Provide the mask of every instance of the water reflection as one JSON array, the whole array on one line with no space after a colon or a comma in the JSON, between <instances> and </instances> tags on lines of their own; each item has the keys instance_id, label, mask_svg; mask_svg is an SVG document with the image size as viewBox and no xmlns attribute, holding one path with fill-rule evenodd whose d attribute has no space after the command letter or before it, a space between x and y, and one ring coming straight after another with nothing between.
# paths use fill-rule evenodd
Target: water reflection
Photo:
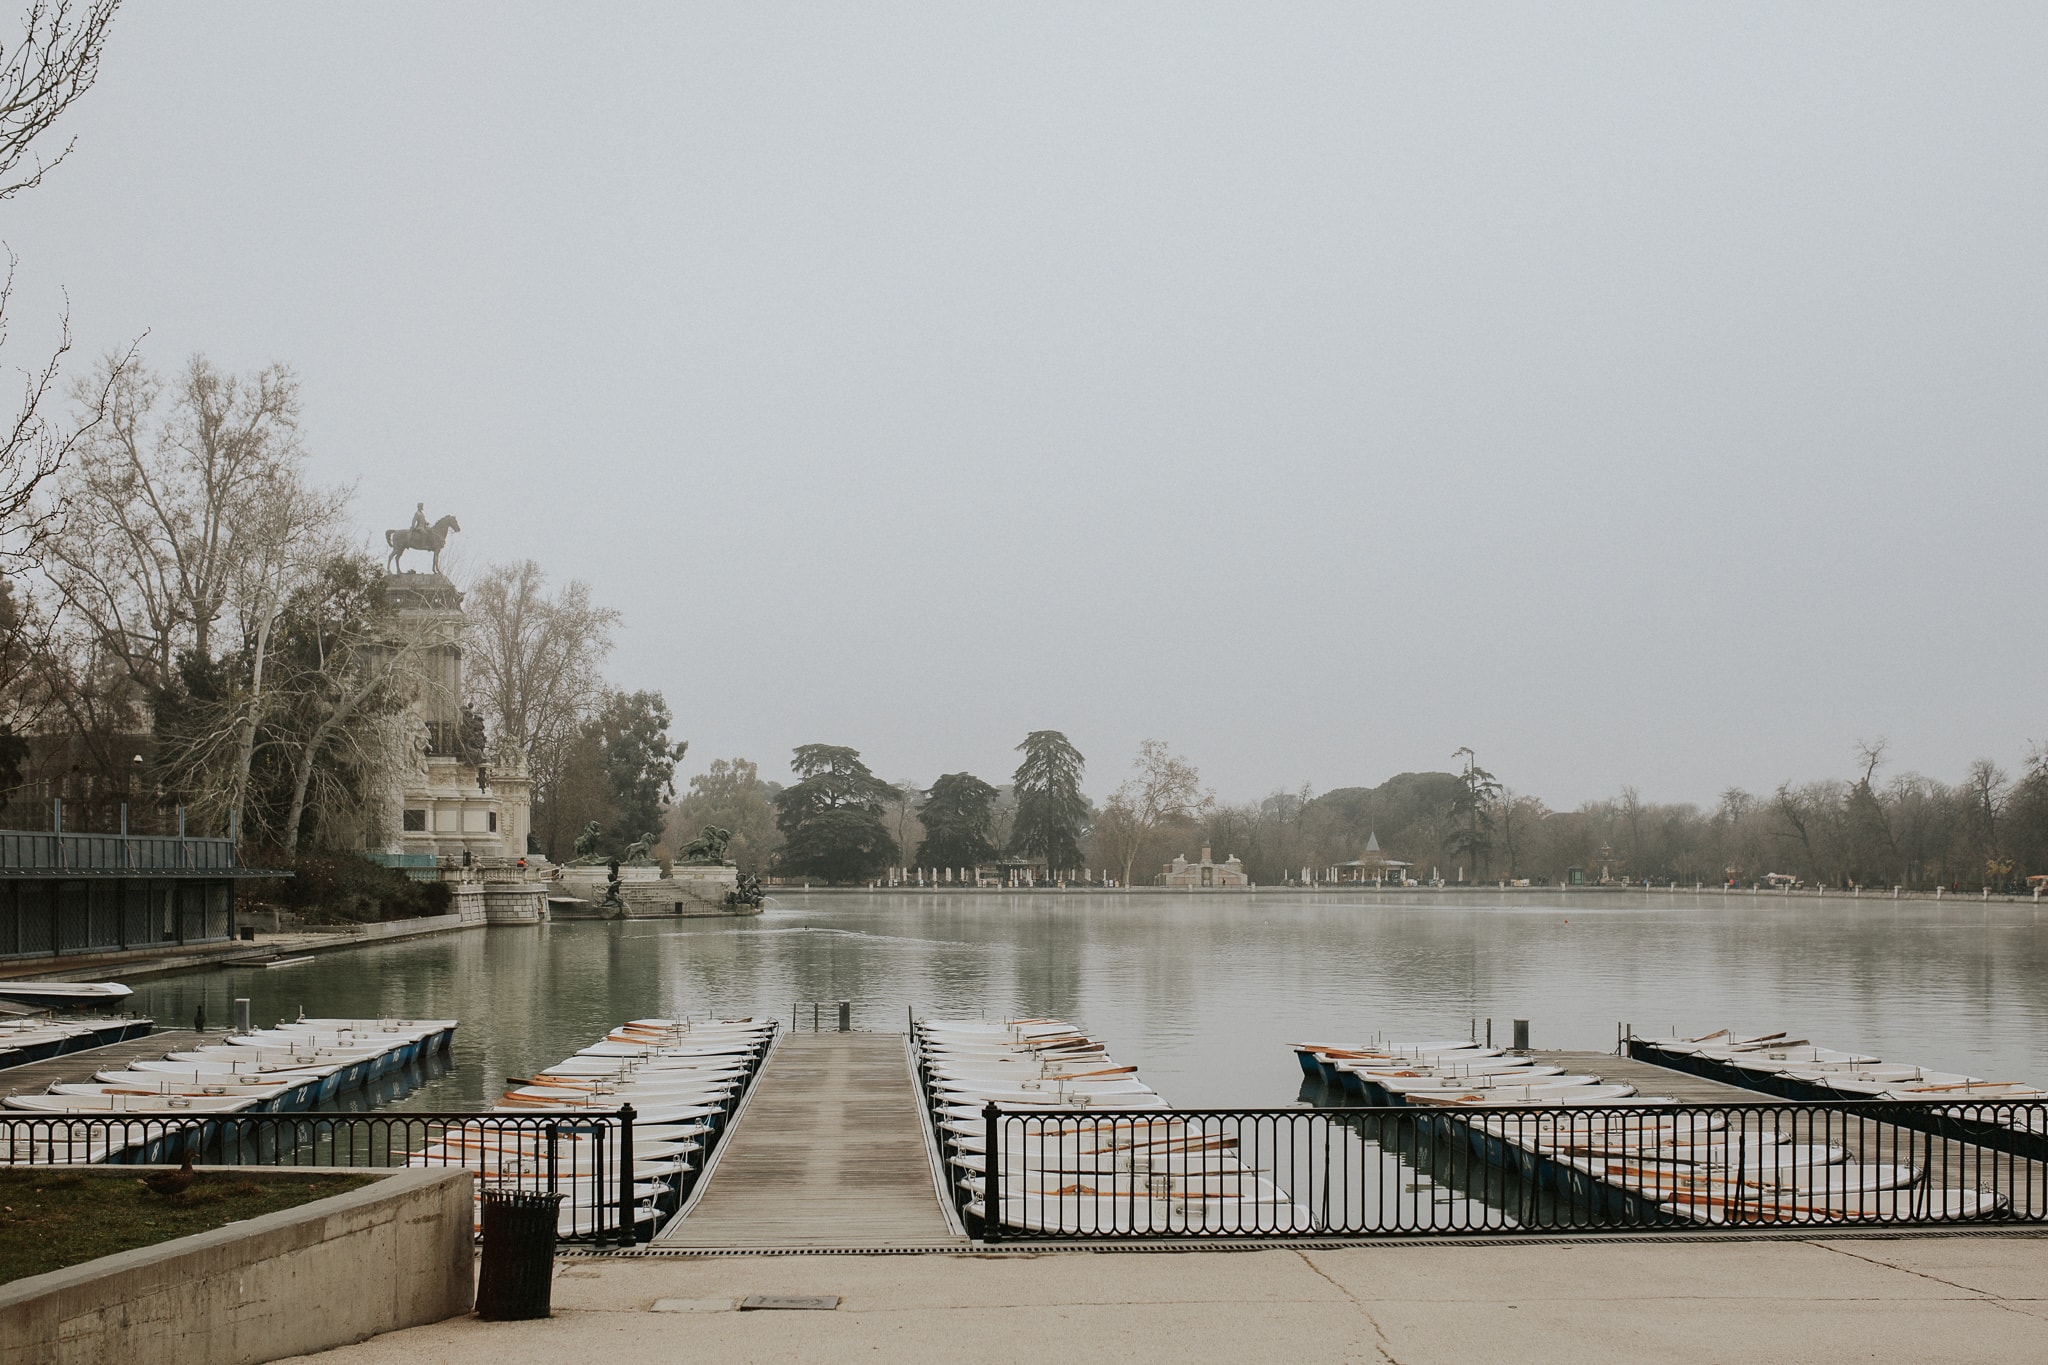
<instances>
[{"instance_id":1,"label":"water reflection","mask_svg":"<svg viewBox=\"0 0 2048 1365\"><path fill-rule=\"evenodd\" d=\"M1472 1020L1530 1018L1537 1047L1609 1049L1619 1020L1649 1032L1765 1027L1945 1069L2040 1082L2048 1039L2048 951L2034 907L1836 901L1817 903L1661 894L1502 904L1486 897L1320 899L1212 894L1196 896L779 895L761 918L511 927L359 949L272 971L227 968L138 986L136 1005L168 1023L187 1023L202 999L213 1022L230 1017L234 996L250 996L258 1022L297 1014L459 1018L452 1068L399 1101L408 1109L476 1106L630 1016L790 1012L796 1002L851 1000L856 1027L900 1029L907 1012L1058 1014L1085 1022L1175 1104L1286 1104L1295 1098L1294 1041L1464 1035Z\"/></svg>"}]
</instances>

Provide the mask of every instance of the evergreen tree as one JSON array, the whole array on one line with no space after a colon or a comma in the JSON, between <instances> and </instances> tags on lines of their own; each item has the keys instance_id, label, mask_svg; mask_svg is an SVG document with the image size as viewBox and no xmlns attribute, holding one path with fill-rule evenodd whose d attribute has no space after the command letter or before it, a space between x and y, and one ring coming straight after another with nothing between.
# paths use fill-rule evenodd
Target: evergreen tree
<instances>
[{"instance_id":1,"label":"evergreen tree","mask_svg":"<svg viewBox=\"0 0 2048 1365\"><path fill-rule=\"evenodd\" d=\"M994 859L997 850L989 837L993 827L997 789L965 772L943 775L934 782L917 814L927 831L915 854L919 866L965 868L975 867Z\"/></svg>"},{"instance_id":2,"label":"evergreen tree","mask_svg":"<svg viewBox=\"0 0 2048 1365\"><path fill-rule=\"evenodd\" d=\"M897 860L899 849L883 821L883 809L895 789L872 773L852 748L812 744L796 747L791 767L801 780L775 795L776 824L784 840L777 867L786 875L812 876L828 881L860 881L883 871Z\"/></svg>"},{"instance_id":3,"label":"evergreen tree","mask_svg":"<svg viewBox=\"0 0 2048 1365\"><path fill-rule=\"evenodd\" d=\"M1490 852L1495 823L1493 812L1503 789L1492 774L1477 766L1475 753L1470 748L1462 748L1453 755L1466 761L1453 793L1449 813L1452 829L1447 843L1451 850L1471 860L1472 873L1476 879Z\"/></svg>"},{"instance_id":4,"label":"evergreen tree","mask_svg":"<svg viewBox=\"0 0 2048 1365\"><path fill-rule=\"evenodd\" d=\"M604 831L606 851L620 854L628 844L663 830L668 799L674 796L673 771L687 749L687 742L671 743L667 733L673 718L660 691L639 691L630 693L610 692L597 712L586 724L586 734L596 743L599 765L614 793L618 821Z\"/></svg>"},{"instance_id":5,"label":"evergreen tree","mask_svg":"<svg viewBox=\"0 0 2048 1365\"><path fill-rule=\"evenodd\" d=\"M1014 789L1017 806L1010 842L1011 851L1044 861L1051 870L1079 867L1083 861L1080 844L1092 811L1079 786L1084 764L1083 756L1060 731L1043 730L1030 733L1017 748L1026 756L1014 773Z\"/></svg>"}]
</instances>

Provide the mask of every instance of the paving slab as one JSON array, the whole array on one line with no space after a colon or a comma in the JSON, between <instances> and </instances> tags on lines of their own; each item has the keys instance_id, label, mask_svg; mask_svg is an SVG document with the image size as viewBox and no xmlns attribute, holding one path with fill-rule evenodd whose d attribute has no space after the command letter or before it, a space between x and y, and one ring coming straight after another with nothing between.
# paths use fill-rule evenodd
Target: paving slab
<instances>
[{"instance_id":1,"label":"paving slab","mask_svg":"<svg viewBox=\"0 0 2048 1365\"><path fill-rule=\"evenodd\" d=\"M2013 1257L2006 1239L1958 1237L1904 1241L1867 1239L1847 1239L1817 1242L1817 1246L1844 1258L1886 1265L1927 1281L1965 1287L1995 1297L2017 1301L2048 1300L2048 1242L2043 1242L2044 1254L2039 1260Z\"/></svg>"},{"instance_id":2,"label":"paving slab","mask_svg":"<svg viewBox=\"0 0 2048 1365\"><path fill-rule=\"evenodd\" d=\"M462 1319L396 1333L310 1358L324 1365L513 1365L593 1358L615 1365L697 1358L731 1361L838 1360L1043 1362L1065 1356L1092 1361L1390 1361L1413 1365L1507 1359L1534 1365L1879 1361L2029 1362L2048 1358L2048 1237L1836 1239L1856 1255L1817 1241L1687 1242L1111 1253L640 1257L560 1263L551 1321L506 1324ZM748 1295L840 1297L830 1312L722 1312ZM689 1301L689 1310L651 1312L660 1300Z\"/></svg>"},{"instance_id":3,"label":"paving slab","mask_svg":"<svg viewBox=\"0 0 2048 1365\"><path fill-rule=\"evenodd\" d=\"M1442 1365L1504 1358L1525 1365L1638 1365L1642 1362L1739 1362L1749 1365L1860 1361L2025 1362L2044 1358L2040 1322L1981 1299L1894 1304L1878 1299L1803 1302L1779 1298L1762 1305L1738 1299L1704 1298L1582 1302L1479 1303L1446 1314L1441 1304L1372 1303L1368 1308L1380 1327L1388 1357L1405 1365Z\"/></svg>"},{"instance_id":4,"label":"paving slab","mask_svg":"<svg viewBox=\"0 0 2048 1365\"><path fill-rule=\"evenodd\" d=\"M1341 1249L1303 1253L1349 1293L1377 1298L1453 1304L1498 1301L1518 1295L1529 1301L1576 1301L1719 1298L1756 1301L1813 1298L1941 1299L1976 1292L1957 1289L1877 1261L1859 1261L1804 1241L1667 1243L1574 1243L1541 1247L1411 1247Z\"/></svg>"}]
</instances>

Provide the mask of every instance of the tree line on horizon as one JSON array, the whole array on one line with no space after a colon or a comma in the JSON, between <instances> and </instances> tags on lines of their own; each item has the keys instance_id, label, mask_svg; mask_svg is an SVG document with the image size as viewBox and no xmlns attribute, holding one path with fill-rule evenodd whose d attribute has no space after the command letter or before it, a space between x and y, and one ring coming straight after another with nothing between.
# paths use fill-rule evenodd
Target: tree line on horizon
<instances>
[{"instance_id":1,"label":"tree line on horizon","mask_svg":"<svg viewBox=\"0 0 2048 1365\"><path fill-rule=\"evenodd\" d=\"M1731 787L1711 806L1646 801L1637 788L1561 811L1500 782L1463 748L1455 770L1400 773L1373 787L1279 791L1257 801L1223 804L1202 786L1196 767L1156 739L1141 743L1128 778L1098 806L1080 791L1085 759L1059 731L1037 731L1018 746L1027 756L1009 783L998 786L967 772L945 774L927 784L878 779L851 748L809 744L796 750L793 787L763 778L752 760L720 759L694 778L668 815L672 841L711 823L734 832L735 859L748 870L858 885L903 869L973 868L1017 856L1043 861L1047 846L1061 850L1047 867L1146 885L1175 853L1238 856L1255 884L1322 878L1359 858L1371 836L1418 879L1563 883L1576 871L1587 880L1753 885L1772 873L1830 887L2023 890L2027 875L2048 871L2048 750L2032 750L2017 778L1991 760L1978 760L1952 785L1914 773L1885 774L1885 743L1858 745L1859 771L1852 778L1781 784L1766 795ZM1056 766L1035 761L1033 751L1058 755Z\"/></svg>"}]
</instances>

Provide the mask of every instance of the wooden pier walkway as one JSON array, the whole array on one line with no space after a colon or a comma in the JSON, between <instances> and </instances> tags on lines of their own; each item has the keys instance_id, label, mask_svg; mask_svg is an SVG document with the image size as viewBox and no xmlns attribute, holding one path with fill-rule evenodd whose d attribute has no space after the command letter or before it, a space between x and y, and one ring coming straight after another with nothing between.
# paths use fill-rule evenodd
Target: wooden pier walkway
<instances>
[{"instance_id":1,"label":"wooden pier walkway","mask_svg":"<svg viewBox=\"0 0 2048 1365\"><path fill-rule=\"evenodd\" d=\"M143 1037L86 1049L27 1064L0 1069L0 1094L22 1094L43 1093L54 1083L90 1082L97 1071L124 1069L133 1061L162 1059L167 1052L189 1050L203 1041L217 1041L221 1035L218 1030L202 1036L189 1029L158 1029Z\"/></svg>"},{"instance_id":2,"label":"wooden pier walkway","mask_svg":"<svg viewBox=\"0 0 2048 1365\"><path fill-rule=\"evenodd\" d=\"M774 1048L693 1209L662 1231L656 1246L693 1249L876 1248L965 1244L951 1228L938 1201L924 1134L924 1121L903 1035L874 1033L787 1034Z\"/></svg>"}]
</instances>

